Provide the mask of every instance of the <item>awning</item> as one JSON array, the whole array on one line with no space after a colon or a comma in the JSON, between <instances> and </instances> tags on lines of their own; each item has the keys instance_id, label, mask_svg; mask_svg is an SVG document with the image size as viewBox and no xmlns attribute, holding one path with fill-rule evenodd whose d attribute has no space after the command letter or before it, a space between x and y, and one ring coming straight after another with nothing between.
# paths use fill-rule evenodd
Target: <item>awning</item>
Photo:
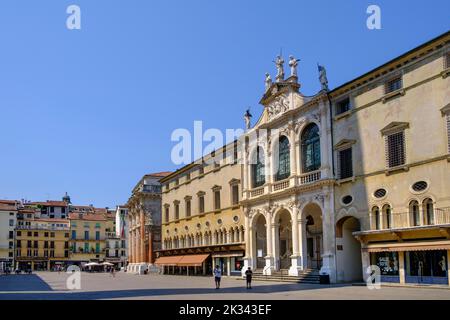
<instances>
[{"instance_id":1,"label":"awning","mask_svg":"<svg viewBox=\"0 0 450 320\"><path fill-rule=\"evenodd\" d=\"M202 266L202 263L208 258L209 254L201 254L197 255L190 255L182 256L181 260L177 263L177 266Z\"/></svg>"},{"instance_id":2,"label":"awning","mask_svg":"<svg viewBox=\"0 0 450 320\"><path fill-rule=\"evenodd\" d=\"M176 266L178 262L183 256L167 256L163 257L160 257L156 259L155 264L158 265Z\"/></svg>"},{"instance_id":3,"label":"awning","mask_svg":"<svg viewBox=\"0 0 450 320\"><path fill-rule=\"evenodd\" d=\"M209 254L198 254L200 255L196 255L174 256L166 256L157 258L155 262L156 265L177 266L202 266L202 263L208 258Z\"/></svg>"},{"instance_id":4,"label":"awning","mask_svg":"<svg viewBox=\"0 0 450 320\"><path fill-rule=\"evenodd\" d=\"M450 250L450 244L447 240L446 242L440 241L434 241L436 242L422 243L412 243L408 244L402 243L396 244L374 245L369 245L362 250L370 253L383 252L397 252L416 251L420 251L443 250Z\"/></svg>"}]
</instances>

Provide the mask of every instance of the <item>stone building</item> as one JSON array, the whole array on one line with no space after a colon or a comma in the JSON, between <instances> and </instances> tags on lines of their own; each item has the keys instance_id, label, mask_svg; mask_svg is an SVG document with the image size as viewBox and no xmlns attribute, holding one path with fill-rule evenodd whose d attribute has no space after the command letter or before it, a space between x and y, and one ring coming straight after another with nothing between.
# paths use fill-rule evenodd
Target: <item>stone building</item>
<instances>
[{"instance_id":1,"label":"stone building","mask_svg":"<svg viewBox=\"0 0 450 320\"><path fill-rule=\"evenodd\" d=\"M160 179L170 174L170 172L159 172L145 175L138 183L132 191L132 195L127 203L129 232L128 237L128 260L129 264L127 268L128 272L142 274L148 270L153 265L155 258L154 251L161 248L161 186L159 182Z\"/></svg>"},{"instance_id":2,"label":"stone building","mask_svg":"<svg viewBox=\"0 0 450 320\"><path fill-rule=\"evenodd\" d=\"M436 38L333 90L329 94L333 104L333 149L335 165L335 196L334 200L336 232L336 276L338 281L351 281L362 277L370 265L379 266L383 282L449 284L448 263L450 251L450 139L450 32Z\"/></svg>"},{"instance_id":3,"label":"stone building","mask_svg":"<svg viewBox=\"0 0 450 320\"><path fill-rule=\"evenodd\" d=\"M214 265L219 265L224 275L240 274L243 265L245 229L242 211L239 203L241 199L241 166L238 162L237 155L237 145L233 143L205 156L202 160L187 165L161 180L163 188L162 194L163 218L162 226L163 248L158 251L158 258L156 264L163 268L165 273L188 274L211 274Z\"/></svg>"}]
</instances>

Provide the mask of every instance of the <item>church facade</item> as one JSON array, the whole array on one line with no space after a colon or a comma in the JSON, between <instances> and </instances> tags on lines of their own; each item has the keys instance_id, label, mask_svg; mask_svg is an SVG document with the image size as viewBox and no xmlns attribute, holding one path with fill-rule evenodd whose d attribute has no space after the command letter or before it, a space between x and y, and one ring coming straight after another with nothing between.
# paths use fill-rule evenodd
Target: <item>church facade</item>
<instances>
[{"instance_id":1,"label":"church facade","mask_svg":"<svg viewBox=\"0 0 450 320\"><path fill-rule=\"evenodd\" d=\"M303 96L296 69L298 60L290 56L290 77L284 79L283 58L277 57L276 61L278 72L274 83L266 73L266 90L260 102L264 108L261 116L253 128L249 127L243 139L242 205L245 221L245 245L244 270L248 267L262 270L267 276L283 271L295 277L315 270L329 277L331 282L346 282L364 280L370 267L380 274L382 281L405 283L450 283L448 277L450 210L450 126L449 43L450 35L446 33L333 90L329 90L324 67L319 67L321 90L314 96Z\"/></svg>"}]
</instances>

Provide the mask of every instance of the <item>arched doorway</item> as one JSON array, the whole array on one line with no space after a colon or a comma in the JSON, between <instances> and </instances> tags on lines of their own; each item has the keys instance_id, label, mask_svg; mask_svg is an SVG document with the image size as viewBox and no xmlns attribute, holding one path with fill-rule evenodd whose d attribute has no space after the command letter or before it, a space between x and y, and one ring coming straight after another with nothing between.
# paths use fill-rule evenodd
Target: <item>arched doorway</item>
<instances>
[{"instance_id":1,"label":"arched doorway","mask_svg":"<svg viewBox=\"0 0 450 320\"><path fill-rule=\"evenodd\" d=\"M303 215L306 220L306 238L302 241L306 241L307 259L307 268L320 270L322 266L323 242L322 210L317 204L311 203L306 206L303 210Z\"/></svg>"},{"instance_id":2,"label":"arched doorway","mask_svg":"<svg viewBox=\"0 0 450 320\"><path fill-rule=\"evenodd\" d=\"M353 232L360 231L360 224L359 220L350 216L349 217L345 217L339 220L336 226L337 262L337 278L338 282L344 282L361 281L363 277L362 274L362 269L361 246L359 241L353 236Z\"/></svg>"},{"instance_id":3,"label":"arched doorway","mask_svg":"<svg viewBox=\"0 0 450 320\"><path fill-rule=\"evenodd\" d=\"M292 225L291 216L289 211L284 209L279 212L277 216L275 221L278 227L278 234L276 235L278 238L276 242L278 244L278 248L276 248L276 257L279 262L279 269L288 269L291 265L291 257L293 253L292 230Z\"/></svg>"},{"instance_id":4,"label":"arched doorway","mask_svg":"<svg viewBox=\"0 0 450 320\"><path fill-rule=\"evenodd\" d=\"M260 269L265 267L265 258L267 255L267 244L266 225L266 221L265 216L261 214L257 219L254 229L255 230L254 235L254 242L256 258L256 268Z\"/></svg>"}]
</instances>

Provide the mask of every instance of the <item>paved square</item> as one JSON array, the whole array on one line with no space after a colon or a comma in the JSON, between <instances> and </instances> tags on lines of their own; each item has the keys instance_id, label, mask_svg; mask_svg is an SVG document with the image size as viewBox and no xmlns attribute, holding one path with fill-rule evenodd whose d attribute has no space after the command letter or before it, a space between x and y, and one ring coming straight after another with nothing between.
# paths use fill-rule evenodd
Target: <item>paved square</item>
<instances>
[{"instance_id":1,"label":"paved square","mask_svg":"<svg viewBox=\"0 0 450 320\"><path fill-rule=\"evenodd\" d=\"M230 300L242 299L249 300L287 300L298 299L302 300L315 299L374 299L381 300L404 299L426 299L435 300L450 299L450 289L425 288L383 287L379 290L369 290L364 286L338 285L313 285L270 282L254 282L252 290L246 290L244 281L233 278L222 278L222 288L218 290L214 289L214 282L212 277L198 277L149 275L141 276L124 273L117 273L116 277L103 273L81 273L81 290L69 291L66 287L66 281L69 275L64 273L40 272L31 275L18 275L0 276L0 300L11 299L24 299L63 300L80 299L84 300L101 299L184 299L207 300L213 299Z\"/></svg>"}]
</instances>

